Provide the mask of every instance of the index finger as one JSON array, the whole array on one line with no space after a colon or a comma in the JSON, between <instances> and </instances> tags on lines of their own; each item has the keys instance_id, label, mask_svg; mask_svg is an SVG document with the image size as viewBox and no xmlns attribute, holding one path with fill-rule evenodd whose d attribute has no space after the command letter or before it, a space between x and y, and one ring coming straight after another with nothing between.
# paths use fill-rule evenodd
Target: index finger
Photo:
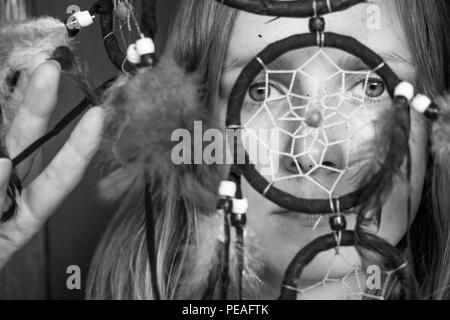
<instances>
[{"instance_id":1,"label":"index finger","mask_svg":"<svg viewBox=\"0 0 450 320\"><path fill-rule=\"evenodd\" d=\"M16 156L45 133L57 100L57 96L61 73L61 68L56 61L47 61L39 66L34 73L26 90L23 101L9 129L5 139L6 146L9 152L10 157L14 158Z\"/></svg>"}]
</instances>

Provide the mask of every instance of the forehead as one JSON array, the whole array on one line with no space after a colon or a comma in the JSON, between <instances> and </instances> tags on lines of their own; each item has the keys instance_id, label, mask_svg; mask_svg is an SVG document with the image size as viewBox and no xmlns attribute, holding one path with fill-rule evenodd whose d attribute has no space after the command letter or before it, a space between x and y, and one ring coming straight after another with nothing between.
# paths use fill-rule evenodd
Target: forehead
<instances>
[{"instance_id":1,"label":"forehead","mask_svg":"<svg viewBox=\"0 0 450 320\"><path fill-rule=\"evenodd\" d=\"M376 52L393 52L410 60L410 54L401 22L396 9L395 1L378 0L357 5L347 10L325 15L326 31L352 36ZM227 54L226 65L231 64L234 60L246 57L253 58L268 45L274 42L295 34L309 33L309 18L284 18L274 19L273 17L263 16L245 12L239 12L232 31Z\"/></svg>"}]
</instances>

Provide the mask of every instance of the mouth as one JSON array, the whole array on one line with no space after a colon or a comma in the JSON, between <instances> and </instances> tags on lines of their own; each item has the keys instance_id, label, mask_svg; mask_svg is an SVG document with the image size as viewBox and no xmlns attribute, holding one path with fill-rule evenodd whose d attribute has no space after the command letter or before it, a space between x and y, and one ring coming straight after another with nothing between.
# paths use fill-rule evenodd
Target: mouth
<instances>
[{"instance_id":1,"label":"mouth","mask_svg":"<svg viewBox=\"0 0 450 320\"><path fill-rule=\"evenodd\" d=\"M296 220L296 223L303 227L306 227L314 229L319 229L329 227L329 218L338 214L334 213L314 214L309 214L285 210L280 208L271 213L277 215L291 219ZM341 215L348 216L356 214L356 212L353 208L345 211L341 212Z\"/></svg>"}]
</instances>

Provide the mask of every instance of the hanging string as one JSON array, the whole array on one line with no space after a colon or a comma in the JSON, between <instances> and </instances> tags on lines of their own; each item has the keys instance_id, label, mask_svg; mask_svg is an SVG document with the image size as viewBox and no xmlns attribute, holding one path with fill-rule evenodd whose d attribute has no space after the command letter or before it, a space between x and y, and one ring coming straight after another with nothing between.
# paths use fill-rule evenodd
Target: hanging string
<instances>
[{"instance_id":1,"label":"hanging string","mask_svg":"<svg viewBox=\"0 0 450 320\"><path fill-rule=\"evenodd\" d=\"M146 181L145 188L145 192L144 196L145 200L145 215L146 231L147 247L149 258L150 269L151 275L151 282L154 296L154 300L161 300L161 296L157 282L157 264L158 264L155 244L156 240L156 234L155 219L153 211L153 206L152 195L149 184Z\"/></svg>"},{"instance_id":2,"label":"hanging string","mask_svg":"<svg viewBox=\"0 0 450 320\"><path fill-rule=\"evenodd\" d=\"M222 254L222 261L221 284L222 282L221 291L221 300L227 300L228 296L228 292L230 281L229 271L230 255L230 241L231 235L230 230L229 211L224 209L224 238Z\"/></svg>"}]
</instances>

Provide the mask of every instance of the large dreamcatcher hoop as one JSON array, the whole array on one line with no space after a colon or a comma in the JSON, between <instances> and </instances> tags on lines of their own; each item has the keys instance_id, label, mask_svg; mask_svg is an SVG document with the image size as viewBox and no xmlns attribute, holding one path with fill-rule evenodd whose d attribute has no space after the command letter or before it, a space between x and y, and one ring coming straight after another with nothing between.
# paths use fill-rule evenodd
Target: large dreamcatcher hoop
<instances>
[{"instance_id":1,"label":"large dreamcatcher hoop","mask_svg":"<svg viewBox=\"0 0 450 320\"><path fill-rule=\"evenodd\" d=\"M408 99L404 99L399 95L394 96L396 89L401 81L387 64L374 52L352 38L332 33L323 33L319 40L314 32L310 34L296 35L270 45L247 65L236 82L231 93L227 114L226 127L237 131L239 138L237 142L237 148L233 148L236 161L241 154L245 154L245 164L240 166L240 170L247 180L259 193L279 205L289 210L311 214L335 212L337 207L342 211L353 208L360 204L362 191L358 190L338 198L323 200L303 199L294 197L276 188L259 174L254 164L250 163L249 156L244 146L240 131L242 127L241 110L249 87L259 73L268 65L281 55L293 50L316 46L340 49L359 57L372 71L377 73L384 81L391 96L400 100L399 108L408 108ZM394 153L399 150L389 150Z\"/></svg>"},{"instance_id":2,"label":"large dreamcatcher hoop","mask_svg":"<svg viewBox=\"0 0 450 320\"><path fill-rule=\"evenodd\" d=\"M412 279L402 253L382 240L362 231L360 223L363 219L364 211L369 209L368 202L382 202L384 185L390 185L395 175L401 172L402 165L406 161L408 184L410 173L410 157L408 143L410 132L409 106L433 120L438 119L438 106L422 94L414 96L414 87L406 82L402 82L382 58L354 38L324 31L326 22L320 15L346 9L363 1L358 0L284 1L256 0L216 0L221 3L237 9L257 14L280 17L310 17L309 25L311 33L292 36L269 45L245 66L234 85L229 100L226 121L226 128L236 131L235 137L230 146L234 153L234 162L228 181L223 183L219 192L222 197L218 207L225 216L224 224L225 236L224 251L229 250L230 222L237 229L236 238L239 243L236 247L239 262L236 272L242 276L244 266L241 247L244 241L242 229L245 225L245 212L248 206L240 190L240 175L244 176L250 185L263 196L284 209L309 215L334 214L329 220L332 233L317 239L298 252L286 271L279 299L295 299L301 291L297 289L297 282L301 277L304 269L319 253L335 248L338 254L340 246L358 246L362 249L371 250L370 242L376 243L381 247L391 269L398 272L397 276L401 286L399 298L415 298L415 287L408 282ZM382 79L392 100L391 112L388 116L395 120L390 124L399 129L402 137L403 147L399 149L387 147L382 159L384 163L379 165L379 171L367 178L359 189L345 195L328 199L307 199L296 197L275 187L273 183L266 180L251 161L246 149L242 131L246 129L241 118L244 102L250 86L258 75L279 57L291 51L310 47L338 49L357 57L368 67L370 72L375 73ZM346 231L347 224L343 211L359 207L356 231ZM222 299L227 297L228 267L222 269L224 284ZM392 127L384 133L384 141L390 143L397 137L391 133ZM223 265L228 266L228 255L224 254ZM237 163L244 153L245 164ZM240 285L239 297L242 297L242 281ZM408 197L408 219L410 219L410 210Z\"/></svg>"}]
</instances>

